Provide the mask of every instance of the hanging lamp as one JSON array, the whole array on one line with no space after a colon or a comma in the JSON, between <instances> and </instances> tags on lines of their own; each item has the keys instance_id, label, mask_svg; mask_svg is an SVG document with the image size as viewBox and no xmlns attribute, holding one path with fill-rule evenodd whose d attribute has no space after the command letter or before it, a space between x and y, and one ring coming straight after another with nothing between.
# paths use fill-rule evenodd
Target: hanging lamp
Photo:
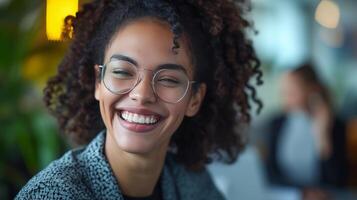
<instances>
[{"instance_id":1,"label":"hanging lamp","mask_svg":"<svg viewBox=\"0 0 357 200\"><path fill-rule=\"evenodd\" d=\"M46 3L46 33L48 40L59 41L72 37L72 26L64 26L66 21L70 24L74 18L75 15L78 10L78 0L47 0Z\"/></svg>"}]
</instances>

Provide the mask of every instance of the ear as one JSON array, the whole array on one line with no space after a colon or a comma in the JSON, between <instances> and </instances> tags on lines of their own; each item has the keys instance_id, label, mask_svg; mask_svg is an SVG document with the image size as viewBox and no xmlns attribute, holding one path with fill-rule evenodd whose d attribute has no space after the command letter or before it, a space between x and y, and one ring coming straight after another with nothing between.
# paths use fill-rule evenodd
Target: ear
<instances>
[{"instance_id":1,"label":"ear","mask_svg":"<svg viewBox=\"0 0 357 200\"><path fill-rule=\"evenodd\" d=\"M95 94L94 92L95 99L99 101L100 97L100 88L101 84L99 83L101 83L100 78L100 72L101 68L100 70L99 65L95 64L97 65L94 65L95 77Z\"/></svg>"},{"instance_id":2,"label":"ear","mask_svg":"<svg viewBox=\"0 0 357 200\"><path fill-rule=\"evenodd\" d=\"M202 83L199 87L197 91L193 94L191 98L187 109L185 115L189 117L191 117L197 114L204 99L206 92L207 87L206 84Z\"/></svg>"}]
</instances>

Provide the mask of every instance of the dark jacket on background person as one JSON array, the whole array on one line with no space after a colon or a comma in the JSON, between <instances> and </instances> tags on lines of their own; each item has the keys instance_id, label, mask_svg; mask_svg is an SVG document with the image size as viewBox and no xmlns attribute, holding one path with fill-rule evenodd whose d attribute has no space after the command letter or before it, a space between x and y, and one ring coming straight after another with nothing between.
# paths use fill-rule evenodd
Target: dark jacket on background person
<instances>
[{"instance_id":1,"label":"dark jacket on background person","mask_svg":"<svg viewBox=\"0 0 357 200\"><path fill-rule=\"evenodd\" d=\"M326 186L341 187L345 186L347 177L347 169L346 146L346 126L344 122L339 119L335 117L333 121L332 132L331 130L330 140L332 143L332 152L329 158L325 160L321 159L319 161L319 167L320 175L319 186ZM286 178L283 174L277 160L278 148L279 139L281 138L283 133L282 128L288 117L284 114L280 114L273 118L268 125L267 134L267 150L266 167L267 171L268 179L271 183L280 185L299 186L293 183Z\"/></svg>"}]
</instances>

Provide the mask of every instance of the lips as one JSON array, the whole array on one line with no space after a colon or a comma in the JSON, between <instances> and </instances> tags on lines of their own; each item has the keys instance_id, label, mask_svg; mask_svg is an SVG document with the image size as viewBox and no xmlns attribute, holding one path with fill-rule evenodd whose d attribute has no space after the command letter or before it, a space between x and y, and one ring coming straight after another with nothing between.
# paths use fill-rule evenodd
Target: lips
<instances>
[{"instance_id":1,"label":"lips","mask_svg":"<svg viewBox=\"0 0 357 200\"><path fill-rule=\"evenodd\" d=\"M120 109L117 115L119 119L120 124L125 128L131 131L136 132L147 132L153 130L160 122L163 118L164 117L154 112L144 109L136 109L130 108L128 109Z\"/></svg>"}]
</instances>

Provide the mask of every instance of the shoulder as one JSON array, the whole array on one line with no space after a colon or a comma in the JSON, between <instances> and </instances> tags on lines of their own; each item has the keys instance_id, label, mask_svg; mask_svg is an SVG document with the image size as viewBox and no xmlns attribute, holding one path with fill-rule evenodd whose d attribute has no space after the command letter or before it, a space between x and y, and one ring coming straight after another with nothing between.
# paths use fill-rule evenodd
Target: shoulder
<instances>
[{"instance_id":1,"label":"shoulder","mask_svg":"<svg viewBox=\"0 0 357 200\"><path fill-rule=\"evenodd\" d=\"M173 155L168 155L166 163L167 166L171 172L176 185L182 199L195 199L199 200L201 199L208 200L212 199L213 200L219 200L224 199L222 195L218 190L214 184L211 177L206 168L195 171L188 169L184 166L176 161Z\"/></svg>"},{"instance_id":2,"label":"shoulder","mask_svg":"<svg viewBox=\"0 0 357 200\"><path fill-rule=\"evenodd\" d=\"M58 160L54 161L48 166L31 179L25 186L18 194L15 199L81 199L87 199L88 191L82 186L85 184L81 184L82 180L82 173L78 163L76 159L76 154L80 153L80 149L75 151L70 151L68 152Z\"/></svg>"}]
</instances>

